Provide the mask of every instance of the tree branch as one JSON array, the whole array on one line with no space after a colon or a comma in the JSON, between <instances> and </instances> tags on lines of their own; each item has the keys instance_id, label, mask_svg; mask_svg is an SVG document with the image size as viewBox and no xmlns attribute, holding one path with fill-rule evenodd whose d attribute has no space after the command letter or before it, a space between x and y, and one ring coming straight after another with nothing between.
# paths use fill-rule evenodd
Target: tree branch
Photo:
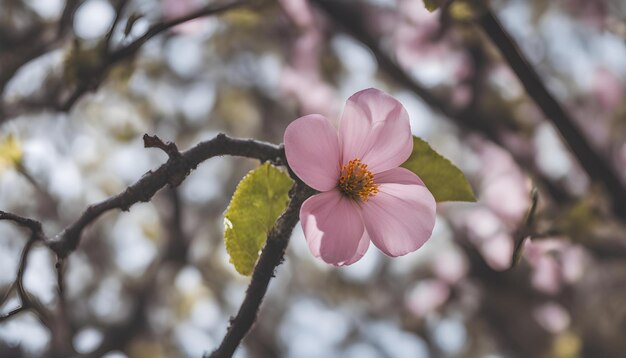
<instances>
[{"instance_id":1,"label":"tree branch","mask_svg":"<svg viewBox=\"0 0 626 358\"><path fill-rule=\"evenodd\" d=\"M268 161L277 165L285 165L284 153L282 147L267 143L251 140L234 139L220 133L216 138L201 143L185 152L174 155L168 151L169 160L157 169L147 173L137 182L125 189L122 193L96 204L89 206L76 221L67 227L48 245L59 257L63 258L76 249L79 243L84 229L103 214L114 209L119 209L126 211L136 203L149 201L156 192L167 185L174 187L178 186L187 176L194 169L202 162L212 157L224 155L239 156L258 159L262 161ZM144 139L146 147L154 147L156 138L145 135ZM166 148L167 144L162 144Z\"/></svg>"},{"instance_id":2,"label":"tree branch","mask_svg":"<svg viewBox=\"0 0 626 358\"><path fill-rule=\"evenodd\" d=\"M0 72L0 124L6 119L7 115L5 111L2 97L6 84L13 78L20 68L32 60L39 57L59 44L60 44L64 37L71 28L75 12L82 0L67 0L56 29L50 26L45 26L39 34L37 38L32 39L29 41L21 41L27 45L24 50L7 52L12 57L4 66Z\"/></svg>"},{"instance_id":3,"label":"tree branch","mask_svg":"<svg viewBox=\"0 0 626 358\"><path fill-rule=\"evenodd\" d=\"M479 20L480 25L484 32L492 41L517 76L529 95L543 112L547 119L554 124L584 169L592 180L603 183L608 193L616 215L620 217L626 217L626 188L617 173L607 160L594 150L566 112L544 85L537 73L524 56L512 38L506 31L495 16L490 10L486 10Z\"/></svg>"},{"instance_id":4,"label":"tree branch","mask_svg":"<svg viewBox=\"0 0 626 358\"><path fill-rule=\"evenodd\" d=\"M221 4L211 4L178 18L157 23L150 27L145 34L126 46L112 53L110 60L114 63L119 61L132 55L149 40L155 36L165 31L183 23L203 17L219 14L243 5L247 2L244 0L237 0L229 3Z\"/></svg>"},{"instance_id":5,"label":"tree branch","mask_svg":"<svg viewBox=\"0 0 626 358\"><path fill-rule=\"evenodd\" d=\"M267 241L253 272L252 278L244 299L237 314L233 319L219 347L209 355L204 356L213 358L231 357L256 320L259 308L267 291L269 283L274 274L276 267L282 263L285 251L292 231L299 219L299 211L303 202L315 192L303 183L299 182L292 188L290 201L286 210L278 219L268 234Z\"/></svg>"}]
</instances>

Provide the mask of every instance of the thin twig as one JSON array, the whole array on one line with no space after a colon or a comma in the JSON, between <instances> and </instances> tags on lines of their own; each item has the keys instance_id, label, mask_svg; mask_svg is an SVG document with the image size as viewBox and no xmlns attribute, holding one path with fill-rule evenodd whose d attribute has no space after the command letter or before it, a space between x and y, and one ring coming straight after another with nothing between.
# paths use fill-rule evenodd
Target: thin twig
<instances>
[{"instance_id":1,"label":"thin twig","mask_svg":"<svg viewBox=\"0 0 626 358\"><path fill-rule=\"evenodd\" d=\"M15 316L27 310L28 308L25 306L22 305L10 311L5 314L0 315L0 323L9 319L14 316Z\"/></svg>"},{"instance_id":2,"label":"thin twig","mask_svg":"<svg viewBox=\"0 0 626 358\"><path fill-rule=\"evenodd\" d=\"M526 219L523 224L515 235L514 249L512 255L512 259L510 269L514 268L519 262L522 254L522 250L524 242L528 239L531 239L532 234L534 231L534 224L538 207L539 196L537 188L533 187L531 191L531 205L529 209L527 214Z\"/></svg>"},{"instance_id":3,"label":"thin twig","mask_svg":"<svg viewBox=\"0 0 626 358\"><path fill-rule=\"evenodd\" d=\"M57 37L61 38L68 31L72 29L72 25L75 13L79 6L82 2L82 0L67 0L60 19L58 25L58 32Z\"/></svg>"},{"instance_id":4,"label":"thin twig","mask_svg":"<svg viewBox=\"0 0 626 358\"><path fill-rule=\"evenodd\" d=\"M112 53L110 61L115 63L134 54L135 52L149 40L155 36L163 32L183 23L200 18L223 13L227 11L246 4L246 0L238 0L227 3L221 4L211 4L178 18L165 21L155 24L148 29L145 34L135 40L126 46Z\"/></svg>"},{"instance_id":5,"label":"thin twig","mask_svg":"<svg viewBox=\"0 0 626 358\"><path fill-rule=\"evenodd\" d=\"M115 17L109 29L109 30L105 36L103 47L103 53L105 56L108 55L111 47L111 43L113 35L117 26L121 20L123 13L125 8L128 3L128 0L118 0L115 9Z\"/></svg>"},{"instance_id":6,"label":"thin twig","mask_svg":"<svg viewBox=\"0 0 626 358\"><path fill-rule=\"evenodd\" d=\"M9 117L6 112L3 101L3 92L6 85L25 64L49 51L62 42L63 38L72 28L71 24L76 10L82 1L80 0L67 0L56 29L48 26L42 30L37 39L33 39L30 41L24 41L29 45L22 51L11 51L16 53L11 55L13 58L5 63L0 74L0 124ZM16 113L10 113L12 117Z\"/></svg>"},{"instance_id":7,"label":"thin twig","mask_svg":"<svg viewBox=\"0 0 626 358\"><path fill-rule=\"evenodd\" d=\"M307 198L313 194L312 190L302 183L298 183L292 188L291 199L287 208L274 225L268 235L266 244L256 265L245 297L236 316L232 319L226 334L218 348L209 355L204 356L214 358L231 357L256 320L259 308L267 291L269 283L274 274L276 267L282 263L284 255L292 230L299 220L298 216L301 205Z\"/></svg>"},{"instance_id":8,"label":"thin twig","mask_svg":"<svg viewBox=\"0 0 626 358\"><path fill-rule=\"evenodd\" d=\"M109 52L102 62L101 66L93 71L93 75L86 81L79 83L76 89L70 94L68 98L59 105L59 109L63 111L68 111L85 93L96 88L104 78L111 67L116 64L135 55L138 50L149 40L161 33L181 24L198 18L220 14L232 9L246 4L245 0L238 0L223 4L211 4L178 18L157 23L151 26L146 33L129 44L116 50Z\"/></svg>"},{"instance_id":9,"label":"thin twig","mask_svg":"<svg viewBox=\"0 0 626 358\"><path fill-rule=\"evenodd\" d=\"M49 316L41 304L28 294L23 284L24 275L27 267L28 258L33 247L36 242L41 240L40 228L34 220L24 218L11 214L0 212L0 220L10 220L14 222L23 227L31 229L31 237L26 243L21 253L16 276L11 288L16 290L21 305L6 314L0 316L0 322L8 319L18 314L32 309L36 312L43 323L47 325ZM5 298L9 298L9 290ZM5 218L10 216L10 219Z\"/></svg>"}]
</instances>

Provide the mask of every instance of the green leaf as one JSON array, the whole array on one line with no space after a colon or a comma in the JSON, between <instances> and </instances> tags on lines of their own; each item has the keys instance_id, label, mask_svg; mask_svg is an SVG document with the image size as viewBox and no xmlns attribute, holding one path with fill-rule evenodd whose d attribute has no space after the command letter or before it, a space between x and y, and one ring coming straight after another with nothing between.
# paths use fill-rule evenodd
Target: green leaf
<instances>
[{"instance_id":1,"label":"green leaf","mask_svg":"<svg viewBox=\"0 0 626 358\"><path fill-rule=\"evenodd\" d=\"M287 174L266 163L246 174L238 185L226 211L224 220L225 228L225 245L230 257L230 261L241 275L251 275L260 252L266 241L267 235L277 219L285 209L288 202L288 193L292 185L292 181Z\"/></svg>"},{"instance_id":2,"label":"green leaf","mask_svg":"<svg viewBox=\"0 0 626 358\"><path fill-rule=\"evenodd\" d=\"M431 12L435 11L436 10L441 6L443 1L441 0L424 0L424 4L426 9Z\"/></svg>"},{"instance_id":3,"label":"green leaf","mask_svg":"<svg viewBox=\"0 0 626 358\"><path fill-rule=\"evenodd\" d=\"M450 161L433 150L428 143L419 138L414 136L413 139L414 144L412 153L409 158L402 166L418 175L423 181L428 189L431 191L437 202L450 201L460 201L475 202L476 200L472 189L470 185L461 170L451 163Z\"/></svg>"}]
</instances>

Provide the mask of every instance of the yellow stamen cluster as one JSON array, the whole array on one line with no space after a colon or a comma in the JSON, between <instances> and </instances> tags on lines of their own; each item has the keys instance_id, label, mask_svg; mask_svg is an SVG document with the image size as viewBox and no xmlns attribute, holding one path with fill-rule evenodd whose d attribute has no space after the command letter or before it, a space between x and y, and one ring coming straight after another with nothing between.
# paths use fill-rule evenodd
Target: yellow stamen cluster
<instances>
[{"instance_id":1,"label":"yellow stamen cluster","mask_svg":"<svg viewBox=\"0 0 626 358\"><path fill-rule=\"evenodd\" d=\"M374 176L367 168L366 164L362 163L360 159L352 159L347 165L343 165L341 169L341 174L338 185L340 192L353 199L359 201L359 200L366 201L372 196L378 193L378 185L374 181Z\"/></svg>"}]
</instances>

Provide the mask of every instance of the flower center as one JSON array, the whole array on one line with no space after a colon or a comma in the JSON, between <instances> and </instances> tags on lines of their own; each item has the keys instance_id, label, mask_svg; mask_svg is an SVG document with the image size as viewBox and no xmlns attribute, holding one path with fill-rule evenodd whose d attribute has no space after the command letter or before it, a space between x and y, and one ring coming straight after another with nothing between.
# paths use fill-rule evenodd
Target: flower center
<instances>
[{"instance_id":1,"label":"flower center","mask_svg":"<svg viewBox=\"0 0 626 358\"><path fill-rule=\"evenodd\" d=\"M339 181L338 187L341 193L355 200L367 201L371 195L372 196L378 193L378 185L374 181L374 176L367 168L366 164L362 163L360 159L352 159L347 165L343 165L341 169L341 175Z\"/></svg>"}]
</instances>

